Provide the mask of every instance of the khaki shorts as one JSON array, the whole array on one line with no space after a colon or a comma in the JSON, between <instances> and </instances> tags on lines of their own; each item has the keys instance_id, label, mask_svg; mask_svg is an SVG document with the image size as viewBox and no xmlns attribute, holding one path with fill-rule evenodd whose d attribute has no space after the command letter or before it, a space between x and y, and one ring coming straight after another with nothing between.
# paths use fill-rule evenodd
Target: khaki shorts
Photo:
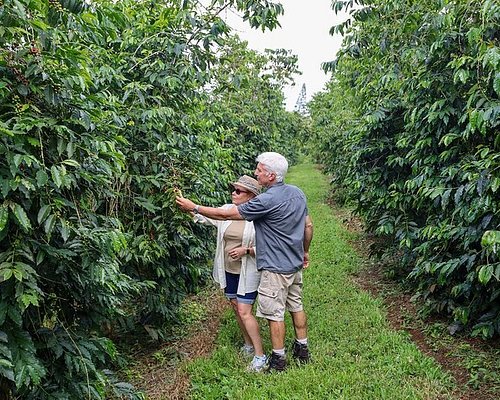
<instances>
[{"instance_id":1,"label":"khaki shorts","mask_svg":"<svg viewBox=\"0 0 500 400\"><path fill-rule=\"evenodd\" d=\"M256 315L260 317L275 321L284 321L285 309L291 312L303 311L302 298L302 270L291 274L283 274L275 273L264 270L262 273L260 283L258 290L258 305Z\"/></svg>"}]
</instances>

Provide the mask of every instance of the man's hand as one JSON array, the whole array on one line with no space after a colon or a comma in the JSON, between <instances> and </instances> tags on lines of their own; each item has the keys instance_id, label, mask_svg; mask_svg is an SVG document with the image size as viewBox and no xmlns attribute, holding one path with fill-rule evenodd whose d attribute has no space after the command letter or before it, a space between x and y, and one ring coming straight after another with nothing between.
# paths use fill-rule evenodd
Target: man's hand
<instances>
[{"instance_id":1,"label":"man's hand","mask_svg":"<svg viewBox=\"0 0 500 400\"><path fill-rule=\"evenodd\" d=\"M308 268L309 264L309 252L304 252L304 254L303 269L304 269Z\"/></svg>"},{"instance_id":2,"label":"man's hand","mask_svg":"<svg viewBox=\"0 0 500 400\"><path fill-rule=\"evenodd\" d=\"M193 211L196 205L194 202L186 198L177 196L176 198L176 202L179 207L184 211Z\"/></svg>"}]
</instances>

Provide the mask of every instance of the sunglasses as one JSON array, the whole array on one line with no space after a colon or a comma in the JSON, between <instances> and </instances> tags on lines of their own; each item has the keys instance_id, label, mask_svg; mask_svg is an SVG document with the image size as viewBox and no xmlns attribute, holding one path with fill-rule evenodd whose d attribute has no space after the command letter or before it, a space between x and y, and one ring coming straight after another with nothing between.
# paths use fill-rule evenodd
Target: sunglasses
<instances>
[{"instance_id":1,"label":"sunglasses","mask_svg":"<svg viewBox=\"0 0 500 400\"><path fill-rule=\"evenodd\" d=\"M238 195L240 195L242 193L248 193L248 191L245 191L238 188L237 188L232 191Z\"/></svg>"}]
</instances>

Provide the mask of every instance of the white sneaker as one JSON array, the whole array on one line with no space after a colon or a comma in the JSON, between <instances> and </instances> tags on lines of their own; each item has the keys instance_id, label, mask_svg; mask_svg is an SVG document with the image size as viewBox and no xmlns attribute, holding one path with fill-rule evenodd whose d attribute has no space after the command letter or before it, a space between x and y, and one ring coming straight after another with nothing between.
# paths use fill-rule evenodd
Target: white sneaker
<instances>
[{"instance_id":1,"label":"white sneaker","mask_svg":"<svg viewBox=\"0 0 500 400\"><path fill-rule=\"evenodd\" d=\"M247 368L247 371L252 372L263 372L267 364L267 359L266 355L262 355L264 356L254 356L251 363L250 364Z\"/></svg>"},{"instance_id":2,"label":"white sneaker","mask_svg":"<svg viewBox=\"0 0 500 400\"><path fill-rule=\"evenodd\" d=\"M246 358L251 358L255 355L254 354L255 351L253 346L249 346L245 344L240 349L241 354Z\"/></svg>"}]
</instances>

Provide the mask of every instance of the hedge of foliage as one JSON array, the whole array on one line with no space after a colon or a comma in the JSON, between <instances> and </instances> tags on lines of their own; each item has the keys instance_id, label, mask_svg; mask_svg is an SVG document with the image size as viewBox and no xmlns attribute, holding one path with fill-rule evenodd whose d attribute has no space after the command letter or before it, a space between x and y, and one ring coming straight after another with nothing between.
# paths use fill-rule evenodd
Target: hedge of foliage
<instances>
[{"instance_id":1,"label":"hedge of foliage","mask_svg":"<svg viewBox=\"0 0 500 400\"><path fill-rule=\"evenodd\" d=\"M145 340L168 337L180 300L200 285L206 277L212 237L208 231L192 225L188 217L177 210L173 201L176 189L205 204L220 204L229 200L229 183L240 173L252 173L256 154L278 147L292 159L295 136L302 128L302 120L284 110L281 87L296 70L296 58L283 51L259 56L229 34L229 29L217 15L230 6L243 12L250 25L273 28L283 9L270 1L236 0L216 1L202 9L196 1L159 1L1 0L0 7L0 385L4 396L28 399L101 399L114 393L132 398L140 396L125 382L119 382L108 368L120 359L116 344L127 334L135 334Z\"/></svg>"},{"instance_id":2,"label":"hedge of foliage","mask_svg":"<svg viewBox=\"0 0 500 400\"><path fill-rule=\"evenodd\" d=\"M334 72L328 88L314 99L311 109L318 160L323 163L346 198L355 202L357 211L363 216L370 231L385 237L389 252L395 250L400 260L399 266L416 286L416 295L426 306L426 310L451 315L450 332L472 327L472 334L488 338L500 333L500 87L500 3L488 0L352 0L334 2L335 11L351 9L351 19L331 29L345 34L342 48L336 60L325 65Z\"/></svg>"}]
</instances>

